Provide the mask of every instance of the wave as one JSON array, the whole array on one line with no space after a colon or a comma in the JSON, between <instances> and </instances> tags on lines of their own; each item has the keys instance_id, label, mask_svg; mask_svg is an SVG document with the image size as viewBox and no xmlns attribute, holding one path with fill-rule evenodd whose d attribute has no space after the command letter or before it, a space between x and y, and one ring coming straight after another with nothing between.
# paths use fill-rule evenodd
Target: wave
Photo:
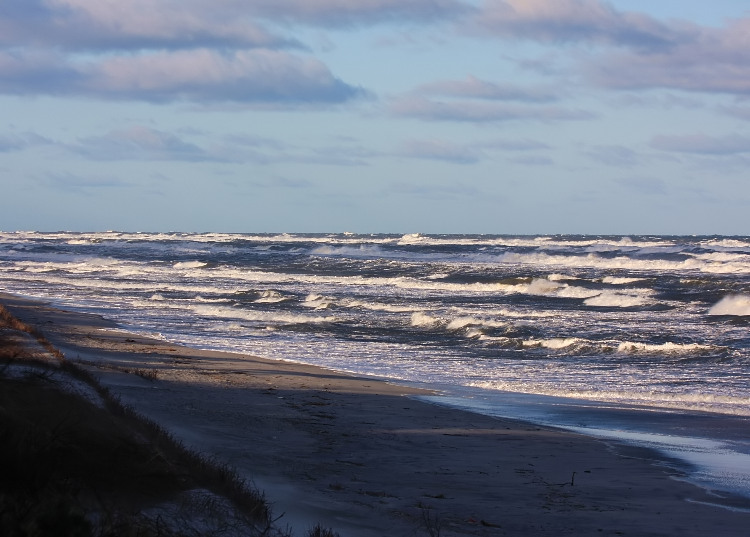
<instances>
[{"instance_id":1,"label":"wave","mask_svg":"<svg viewBox=\"0 0 750 537\"><path fill-rule=\"evenodd\" d=\"M379 245L364 244L349 246L340 246L329 244L316 247L310 250L310 255L321 256L332 256L366 258L399 257L409 257L409 252L404 252L399 254L384 251Z\"/></svg>"},{"instance_id":2,"label":"wave","mask_svg":"<svg viewBox=\"0 0 750 537\"><path fill-rule=\"evenodd\" d=\"M584 387L564 387L526 381L506 381L493 379L484 381L469 381L467 386L490 390L569 398L582 400L633 405L642 405L679 410L707 411L740 416L750 416L750 408L745 397L721 394L686 392L679 393L663 391L646 388L640 389L636 386L623 390L605 389L600 390Z\"/></svg>"},{"instance_id":3,"label":"wave","mask_svg":"<svg viewBox=\"0 0 750 537\"><path fill-rule=\"evenodd\" d=\"M731 251L741 250L750 251L750 241L731 238L725 238L721 239L714 239L700 242L701 246L707 248L717 250L733 250Z\"/></svg>"},{"instance_id":4,"label":"wave","mask_svg":"<svg viewBox=\"0 0 750 537\"><path fill-rule=\"evenodd\" d=\"M152 292L156 286L162 292L168 291L188 293L213 294L219 295L227 293L227 289L221 287L197 283L187 284L159 281L142 281L113 278L83 278L45 275L42 281L33 273L28 274L22 272L13 274L13 279L29 284L44 284L43 288L48 295L55 297L57 293L63 292L67 289L73 288L85 291L90 289L116 291Z\"/></svg>"},{"instance_id":5,"label":"wave","mask_svg":"<svg viewBox=\"0 0 750 537\"><path fill-rule=\"evenodd\" d=\"M17 263L29 276L18 273L16 278L27 279L34 273L63 273L57 277L45 276L49 282L80 287L112 287L116 289L148 290L157 284L161 290L214 294L223 294L246 283L258 285L280 285L368 287L374 289L390 288L394 290L459 294L477 294L522 295L581 300L588 306L627 307L650 305L652 301L649 297L654 291L647 289L630 289L626 292L604 290L572 285L556 274L550 278L515 279L493 282L458 283L439 279L421 279L403 276L381 277L320 275L316 274L296 274L247 270L235 267L218 267L211 270L210 279L202 268L206 263L196 261L181 263L175 269L134 263L86 261L82 263ZM343 302L339 299L340 306L396 312L413 311L417 308L402 305L384 304L375 301L351 300ZM279 302L288 299L274 291L269 291L255 300L260 303ZM81 280L74 275L105 273L107 278ZM315 308L328 307L316 303ZM338 299L330 299L328 306ZM310 308L310 300L306 300L306 306ZM72 277L64 277L66 272Z\"/></svg>"},{"instance_id":6,"label":"wave","mask_svg":"<svg viewBox=\"0 0 750 537\"><path fill-rule=\"evenodd\" d=\"M694 343L684 344L669 342L658 344L651 344L636 342L622 342L617 347L617 353L638 354L646 353L649 354L692 354L697 353L702 354L716 350L715 346Z\"/></svg>"},{"instance_id":7,"label":"wave","mask_svg":"<svg viewBox=\"0 0 750 537\"><path fill-rule=\"evenodd\" d=\"M564 274L556 273L552 273L547 276L547 280L554 281L567 281L579 279L576 277Z\"/></svg>"},{"instance_id":8,"label":"wave","mask_svg":"<svg viewBox=\"0 0 750 537\"><path fill-rule=\"evenodd\" d=\"M711 316L750 316L750 295L729 295L720 300L719 302L710 308L707 314Z\"/></svg>"},{"instance_id":9,"label":"wave","mask_svg":"<svg viewBox=\"0 0 750 537\"><path fill-rule=\"evenodd\" d=\"M293 297L285 295L278 291L274 290L265 290L260 293L260 297L253 302L258 303L277 303L289 300Z\"/></svg>"},{"instance_id":10,"label":"wave","mask_svg":"<svg viewBox=\"0 0 750 537\"><path fill-rule=\"evenodd\" d=\"M178 270L203 268L209 265L207 263L199 261L189 261L187 262L178 262L173 265L173 268Z\"/></svg>"},{"instance_id":11,"label":"wave","mask_svg":"<svg viewBox=\"0 0 750 537\"><path fill-rule=\"evenodd\" d=\"M361 309L391 313L407 313L414 312L416 308L413 306L404 306L384 303L373 301L365 301L357 299L339 298L312 293L307 296L301 305L310 308L320 310L327 309L332 306L355 309Z\"/></svg>"},{"instance_id":12,"label":"wave","mask_svg":"<svg viewBox=\"0 0 750 537\"><path fill-rule=\"evenodd\" d=\"M428 290L457 293L481 293L509 295L514 294L580 299L584 299L598 295L601 291L574 286L545 278L533 278L529 281L518 283L509 283L501 281L490 283L477 282L473 283L456 283L440 281L428 281L409 278L400 278L391 283L397 287L405 289Z\"/></svg>"},{"instance_id":13,"label":"wave","mask_svg":"<svg viewBox=\"0 0 750 537\"><path fill-rule=\"evenodd\" d=\"M231 301L230 300L223 298L207 298L199 295L192 299L196 302L201 303L228 303Z\"/></svg>"},{"instance_id":14,"label":"wave","mask_svg":"<svg viewBox=\"0 0 750 537\"><path fill-rule=\"evenodd\" d=\"M423 312L414 312L411 317L411 326L418 327L423 327L430 328L441 324L441 319L434 317Z\"/></svg>"},{"instance_id":15,"label":"wave","mask_svg":"<svg viewBox=\"0 0 750 537\"><path fill-rule=\"evenodd\" d=\"M429 235L412 234L403 236L330 234L326 235L290 234L271 235L164 233L146 234L113 232L91 233L0 233L1 240L8 243L28 242L54 246L56 240L74 248L78 244L98 243L108 247L129 248L153 248L161 253L170 249L178 253L213 254L251 245L255 248L278 244L298 243L303 253L318 255L426 260L450 259L457 263L521 264L549 267L628 270L633 271L694 271L722 274L750 274L750 242L734 238L711 241L680 239L631 239L627 237L604 238L600 237L501 236ZM425 251L412 248L422 246L440 248L471 247L472 251L461 250ZM198 261L181 261L174 266L181 269L202 268ZM518 248L534 250L525 252L511 251ZM681 254L682 259L674 259L674 253ZM612 256L612 252L626 254Z\"/></svg>"},{"instance_id":16,"label":"wave","mask_svg":"<svg viewBox=\"0 0 750 537\"><path fill-rule=\"evenodd\" d=\"M318 310L328 309L333 303L334 305L336 299L332 297L328 297L321 295L313 293L308 295L304 301L302 302L302 306Z\"/></svg>"},{"instance_id":17,"label":"wave","mask_svg":"<svg viewBox=\"0 0 750 537\"><path fill-rule=\"evenodd\" d=\"M566 355L593 354L610 355L614 354L641 355L703 355L720 350L718 346L691 343L684 344L669 342L658 344L651 344L636 342L619 342L615 340L596 340L578 337L567 337L535 338L526 339L517 337L481 335L480 340L491 346L496 346L511 349L544 349L558 351L564 350Z\"/></svg>"},{"instance_id":18,"label":"wave","mask_svg":"<svg viewBox=\"0 0 750 537\"><path fill-rule=\"evenodd\" d=\"M598 295L588 298L583 301L585 305L597 307L617 307L621 308L640 307L650 305L655 302L647 296L643 296L654 292L649 289L636 290L642 294L636 294L636 292L627 293L616 291L603 291Z\"/></svg>"},{"instance_id":19,"label":"wave","mask_svg":"<svg viewBox=\"0 0 750 537\"><path fill-rule=\"evenodd\" d=\"M508 326L507 322L500 321L496 321L474 317L459 317L453 319L447 323L446 328L450 331L460 330L469 327L478 327L501 328Z\"/></svg>"},{"instance_id":20,"label":"wave","mask_svg":"<svg viewBox=\"0 0 750 537\"><path fill-rule=\"evenodd\" d=\"M508 322L470 316L448 317L437 317L422 311L412 313L410 321L411 326L425 328L440 328L450 332L463 331L467 331L470 337L477 337L483 334L475 329L490 328L504 328L508 326Z\"/></svg>"},{"instance_id":21,"label":"wave","mask_svg":"<svg viewBox=\"0 0 750 537\"><path fill-rule=\"evenodd\" d=\"M638 282L644 280L644 278L630 277L623 277L607 276L602 279L602 283L613 285L625 285Z\"/></svg>"},{"instance_id":22,"label":"wave","mask_svg":"<svg viewBox=\"0 0 750 537\"><path fill-rule=\"evenodd\" d=\"M204 317L210 317L224 319L241 320L253 322L261 322L281 325L296 324L314 324L335 322L339 319L333 316L310 316L298 314L289 314L251 310L238 308L215 306L192 305L188 308L197 315Z\"/></svg>"},{"instance_id":23,"label":"wave","mask_svg":"<svg viewBox=\"0 0 750 537\"><path fill-rule=\"evenodd\" d=\"M579 338L550 338L552 339L538 340L526 340L522 342L522 347L537 347L558 350L580 345L585 341Z\"/></svg>"},{"instance_id":24,"label":"wave","mask_svg":"<svg viewBox=\"0 0 750 537\"><path fill-rule=\"evenodd\" d=\"M196 233L180 232L158 233L109 231L103 232L50 232L24 231L0 232L0 242L43 241L71 241L84 243L121 241L128 242L172 242L181 241L201 243L273 242L277 243L302 242L328 244L354 244L361 243L403 245L458 246L465 245L556 248L571 249L587 249L591 252L605 252L652 248L658 249L669 248L679 249L686 245L694 244L706 249L721 250L725 249L750 250L750 240L745 237L721 237L704 239L689 237L640 237L618 236L594 236L578 235L574 236L524 235L430 235L415 233L401 235L337 233L321 234L289 233L263 233L253 234L231 233Z\"/></svg>"},{"instance_id":25,"label":"wave","mask_svg":"<svg viewBox=\"0 0 750 537\"><path fill-rule=\"evenodd\" d=\"M613 257L607 257L591 254L585 256L565 255L554 255L542 252L527 253L507 252L496 256L496 263L530 265L537 267L562 267L578 269L619 270L658 272L679 272L692 271L716 274L750 274L750 265L745 254L737 254L732 258L713 258L709 256L699 257L692 256L687 259L679 260L657 259L643 259L623 256ZM487 257L487 263L492 260Z\"/></svg>"}]
</instances>

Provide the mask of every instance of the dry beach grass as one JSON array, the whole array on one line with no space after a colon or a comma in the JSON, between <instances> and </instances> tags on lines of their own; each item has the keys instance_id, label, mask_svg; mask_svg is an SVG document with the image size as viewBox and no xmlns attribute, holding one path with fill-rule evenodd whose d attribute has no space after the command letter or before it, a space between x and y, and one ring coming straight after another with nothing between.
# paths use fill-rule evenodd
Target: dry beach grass
<instances>
[{"instance_id":1,"label":"dry beach grass","mask_svg":"<svg viewBox=\"0 0 750 537\"><path fill-rule=\"evenodd\" d=\"M189 450L155 423L140 416L130 407L123 405L89 373L66 359L37 329L20 321L0 305L0 462L2 469L0 488L0 528L4 536L27 535L136 535L140 536L203 535L280 535L285 533L273 527L271 512L262 494L249 486L229 467Z\"/></svg>"},{"instance_id":2,"label":"dry beach grass","mask_svg":"<svg viewBox=\"0 0 750 537\"><path fill-rule=\"evenodd\" d=\"M131 408L202 456L236 472L238 480L252 482L266 494L272 514L261 521L281 516L276 525L296 534L325 535L330 526L343 536L566 535L745 535L750 521L750 500L712 494L679 480L681 474L662 465L655 454L519 421L496 419L420 401L426 391L308 366L241 355L186 348L124 332L105 320L6 295L0 297L14 316L43 332L50 344L127 407ZM151 458L122 448L123 457L109 470L96 472L114 488L111 504L128 506L128 502L164 501L158 494L177 495L185 479L189 489L210 486L194 476L189 462L170 475L158 466L150 473L153 485L126 484L108 473ZM115 426L123 434L103 433L127 446L143 433ZM34 390L22 379L6 379L15 386L7 394ZM5 414L20 415L19 407L2 402ZM62 403L41 398L41 407L63 407ZM158 498L143 497L144 490L155 490ZM140 475L138 470L123 470L123 474Z\"/></svg>"}]
</instances>

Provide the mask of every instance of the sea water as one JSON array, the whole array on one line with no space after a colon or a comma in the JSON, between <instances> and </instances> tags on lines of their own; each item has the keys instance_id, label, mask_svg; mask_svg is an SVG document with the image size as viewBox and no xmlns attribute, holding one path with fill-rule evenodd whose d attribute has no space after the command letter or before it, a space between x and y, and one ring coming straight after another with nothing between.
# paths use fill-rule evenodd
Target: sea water
<instances>
[{"instance_id":1,"label":"sea water","mask_svg":"<svg viewBox=\"0 0 750 537\"><path fill-rule=\"evenodd\" d=\"M132 331L183 344L315 364L343 371L433 387L441 391L440 401L491 415L516 417L652 446L691 464L693 478L709 486L750 495L750 237L423 235L7 232L0 234L0 290L50 300L57 305L105 315Z\"/></svg>"}]
</instances>

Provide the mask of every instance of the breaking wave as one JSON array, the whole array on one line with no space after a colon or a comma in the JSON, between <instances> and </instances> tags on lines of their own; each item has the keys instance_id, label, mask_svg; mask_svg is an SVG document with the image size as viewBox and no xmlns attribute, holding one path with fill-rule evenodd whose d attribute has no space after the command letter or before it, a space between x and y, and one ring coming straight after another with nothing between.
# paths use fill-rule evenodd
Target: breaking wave
<instances>
[{"instance_id":1,"label":"breaking wave","mask_svg":"<svg viewBox=\"0 0 750 537\"><path fill-rule=\"evenodd\" d=\"M708 315L713 316L750 316L750 295L731 295L725 297L709 309Z\"/></svg>"}]
</instances>

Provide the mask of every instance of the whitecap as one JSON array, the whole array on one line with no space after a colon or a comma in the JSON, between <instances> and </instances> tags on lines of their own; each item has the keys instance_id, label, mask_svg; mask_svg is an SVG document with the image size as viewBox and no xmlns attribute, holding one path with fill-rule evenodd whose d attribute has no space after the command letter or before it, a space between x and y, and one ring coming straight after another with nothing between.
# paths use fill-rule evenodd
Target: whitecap
<instances>
[{"instance_id":1,"label":"whitecap","mask_svg":"<svg viewBox=\"0 0 750 537\"><path fill-rule=\"evenodd\" d=\"M415 327L432 327L440 323L440 319L434 317L422 312L416 312L411 315L411 325Z\"/></svg>"},{"instance_id":2,"label":"whitecap","mask_svg":"<svg viewBox=\"0 0 750 537\"><path fill-rule=\"evenodd\" d=\"M266 322L276 324L298 324L335 322L337 319L332 316L311 316L296 314L289 314L258 311L245 309L226 307L198 305L194 305L189 308L198 315L224 319L242 320L254 322Z\"/></svg>"},{"instance_id":3,"label":"whitecap","mask_svg":"<svg viewBox=\"0 0 750 537\"><path fill-rule=\"evenodd\" d=\"M317 294L309 294L301 305L305 307L312 308L317 310L321 310L329 308L333 304L335 300L334 298L321 295Z\"/></svg>"},{"instance_id":4,"label":"whitecap","mask_svg":"<svg viewBox=\"0 0 750 537\"><path fill-rule=\"evenodd\" d=\"M709 309L708 315L715 316L750 316L750 295L729 295L720 300L720 301Z\"/></svg>"},{"instance_id":5,"label":"whitecap","mask_svg":"<svg viewBox=\"0 0 750 537\"><path fill-rule=\"evenodd\" d=\"M644 306L653 303L648 297L636 294L623 293L615 291L604 291L597 295L583 300L587 306L602 307L618 307L623 308ZM647 292L650 290L643 290Z\"/></svg>"},{"instance_id":6,"label":"whitecap","mask_svg":"<svg viewBox=\"0 0 750 537\"><path fill-rule=\"evenodd\" d=\"M262 292L260 297L253 302L258 303L277 303L288 300L291 298L275 290L266 290Z\"/></svg>"},{"instance_id":7,"label":"whitecap","mask_svg":"<svg viewBox=\"0 0 750 537\"><path fill-rule=\"evenodd\" d=\"M550 338L552 339L534 340L526 340L522 342L524 347L538 347L547 348L553 350L557 350L569 347L575 345L581 341L579 338Z\"/></svg>"},{"instance_id":8,"label":"whitecap","mask_svg":"<svg viewBox=\"0 0 750 537\"><path fill-rule=\"evenodd\" d=\"M670 342L659 344L650 344L635 342L621 342L617 348L617 352L633 354L644 353L674 354L691 353L700 353L709 351L713 349L712 346L693 343L687 344L682 344Z\"/></svg>"},{"instance_id":9,"label":"whitecap","mask_svg":"<svg viewBox=\"0 0 750 537\"><path fill-rule=\"evenodd\" d=\"M178 262L174 264L174 268L179 270L186 269L193 269L206 267L207 263L199 261L191 261L187 262Z\"/></svg>"},{"instance_id":10,"label":"whitecap","mask_svg":"<svg viewBox=\"0 0 750 537\"><path fill-rule=\"evenodd\" d=\"M645 280L643 278L631 277L625 277L607 276L601 279L602 283L613 285L625 285L633 283Z\"/></svg>"}]
</instances>

